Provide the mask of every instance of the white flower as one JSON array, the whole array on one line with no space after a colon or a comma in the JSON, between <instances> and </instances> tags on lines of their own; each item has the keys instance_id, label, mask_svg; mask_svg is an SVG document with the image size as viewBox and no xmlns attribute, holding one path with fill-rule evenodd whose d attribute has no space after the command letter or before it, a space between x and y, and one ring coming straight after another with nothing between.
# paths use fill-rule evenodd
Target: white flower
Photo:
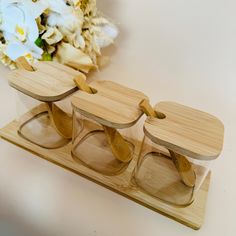
<instances>
[{"instance_id":1,"label":"white flower","mask_svg":"<svg viewBox=\"0 0 236 236\"><path fill-rule=\"evenodd\" d=\"M101 48L111 45L118 34L118 29L109 21L98 13L95 0L8 0L0 0L0 30L2 47L0 47L0 61L9 65L19 57L24 55L29 61L34 62L34 60L41 59L45 60L49 58L87 72L96 66L98 57L101 56Z\"/></svg>"},{"instance_id":2,"label":"white flower","mask_svg":"<svg viewBox=\"0 0 236 236\"><path fill-rule=\"evenodd\" d=\"M3 64L3 65L7 66L11 69L15 69L16 67L14 62L6 55L5 51L6 49L6 45L1 42L0 43L0 60Z\"/></svg>"},{"instance_id":3,"label":"white flower","mask_svg":"<svg viewBox=\"0 0 236 236\"><path fill-rule=\"evenodd\" d=\"M6 55L14 61L21 56L25 56L29 61L34 61L34 59L41 59L41 56L43 52L43 50L37 46L36 46L34 42L32 43L28 41L27 40L24 44L20 42L14 41L16 42L11 42L7 45L6 50Z\"/></svg>"},{"instance_id":4,"label":"white flower","mask_svg":"<svg viewBox=\"0 0 236 236\"><path fill-rule=\"evenodd\" d=\"M81 0L70 0L71 4L73 4L73 6L77 7L77 5L78 7L81 2Z\"/></svg>"},{"instance_id":5,"label":"white flower","mask_svg":"<svg viewBox=\"0 0 236 236\"><path fill-rule=\"evenodd\" d=\"M47 0L49 5L50 13L49 11L48 17L47 24L52 27L57 26L63 35L66 36L79 30L80 32L83 22L83 12L79 9L75 9L74 7L70 6L67 5L64 0Z\"/></svg>"},{"instance_id":6,"label":"white flower","mask_svg":"<svg viewBox=\"0 0 236 236\"><path fill-rule=\"evenodd\" d=\"M5 0L0 2L0 9L1 21L0 28L2 31L5 39L7 43L6 52L7 56L14 60L21 56L28 55L28 57L41 58L43 51L34 44L39 35L38 27L35 19L39 17L47 7L47 4L43 1L32 2L31 0Z\"/></svg>"}]
</instances>

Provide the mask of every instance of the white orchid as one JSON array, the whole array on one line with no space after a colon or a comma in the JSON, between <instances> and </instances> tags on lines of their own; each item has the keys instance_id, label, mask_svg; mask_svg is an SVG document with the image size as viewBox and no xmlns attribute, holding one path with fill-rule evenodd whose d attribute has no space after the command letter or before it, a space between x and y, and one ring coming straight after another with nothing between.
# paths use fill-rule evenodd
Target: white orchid
<instances>
[{"instance_id":1,"label":"white orchid","mask_svg":"<svg viewBox=\"0 0 236 236\"><path fill-rule=\"evenodd\" d=\"M47 7L47 4L43 1L32 2L31 0L6 0L0 1L0 5L1 23L0 28L6 41L7 41L6 53L12 60L16 60L19 57L23 55L27 56L29 59L33 58L40 59L43 52L43 50L36 46L35 43L36 40L39 36L39 32L36 20L42 13Z\"/></svg>"}]
</instances>

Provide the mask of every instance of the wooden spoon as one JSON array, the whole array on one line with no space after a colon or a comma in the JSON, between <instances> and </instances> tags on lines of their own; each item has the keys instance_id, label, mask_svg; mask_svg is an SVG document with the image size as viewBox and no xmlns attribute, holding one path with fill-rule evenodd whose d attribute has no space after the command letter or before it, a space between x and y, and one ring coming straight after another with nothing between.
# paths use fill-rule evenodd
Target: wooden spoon
<instances>
[{"instance_id":1,"label":"wooden spoon","mask_svg":"<svg viewBox=\"0 0 236 236\"><path fill-rule=\"evenodd\" d=\"M132 153L128 144L117 130L113 128L103 125L103 128L112 151L113 155L119 160L123 162L129 162L132 158ZM97 92L96 90L90 87L89 86L83 78L79 77L77 78L74 79L74 80L76 84L79 89L88 93L93 94Z\"/></svg>"},{"instance_id":2,"label":"wooden spoon","mask_svg":"<svg viewBox=\"0 0 236 236\"><path fill-rule=\"evenodd\" d=\"M174 152L174 151L168 149L173 162L175 166L178 171L181 178L184 184L189 187L194 187L195 185L196 179L196 175L193 169L191 164L187 159L185 156L179 154ZM164 119L165 117L165 115L163 113L159 112L157 112L153 109L148 100L144 100L140 103L140 107L146 115L152 117L160 119Z\"/></svg>"},{"instance_id":3,"label":"wooden spoon","mask_svg":"<svg viewBox=\"0 0 236 236\"><path fill-rule=\"evenodd\" d=\"M48 102L46 103L48 110L49 116L52 123L58 134L66 139L70 139L72 138L72 134L73 120L71 116L70 116L65 112L53 103Z\"/></svg>"},{"instance_id":4,"label":"wooden spoon","mask_svg":"<svg viewBox=\"0 0 236 236\"><path fill-rule=\"evenodd\" d=\"M49 116L53 126L59 135L66 139L71 139L72 137L72 117L70 116L65 112L53 103L51 102L45 102L46 105L48 110ZM17 67L28 71L34 71L34 69L28 62L25 58L26 57L19 57L16 61Z\"/></svg>"}]
</instances>

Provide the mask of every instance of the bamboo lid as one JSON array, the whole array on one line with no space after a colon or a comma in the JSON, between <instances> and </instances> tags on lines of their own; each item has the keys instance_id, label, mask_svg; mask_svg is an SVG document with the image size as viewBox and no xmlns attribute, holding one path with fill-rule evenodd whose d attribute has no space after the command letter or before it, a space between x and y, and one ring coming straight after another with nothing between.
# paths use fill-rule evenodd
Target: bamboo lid
<instances>
[{"instance_id":1,"label":"bamboo lid","mask_svg":"<svg viewBox=\"0 0 236 236\"><path fill-rule=\"evenodd\" d=\"M91 94L81 91L75 93L72 98L72 103L73 107L79 111L83 115L98 122L103 125L119 129L120 128L126 128L134 125L143 113L139 107L139 103L144 99L147 99L146 95L140 92L126 87L110 81L95 81L88 85L97 91L95 94Z\"/></svg>"},{"instance_id":2,"label":"bamboo lid","mask_svg":"<svg viewBox=\"0 0 236 236\"><path fill-rule=\"evenodd\" d=\"M155 106L155 111L163 113L166 117L162 119L148 117L145 122L144 129L145 134L154 142L159 144L177 153L201 160L212 160L218 157L222 149L224 132L224 126L217 118L207 113L185 106L171 102L161 102Z\"/></svg>"},{"instance_id":3,"label":"bamboo lid","mask_svg":"<svg viewBox=\"0 0 236 236\"><path fill-rule=\"evenodd\" d=\"M9 80L9 84L16 89L29 96L41 101L48 102L52 102L60 100L71 94L77 90L77 86L75 84L73 80L76 76L81 76L86 77L81 73L71 68L55 62L39 62L35 64L34 63L33 67L35 71L29 71L22 69L18 69L10 73Z\"/></svg>"}]
</instances>

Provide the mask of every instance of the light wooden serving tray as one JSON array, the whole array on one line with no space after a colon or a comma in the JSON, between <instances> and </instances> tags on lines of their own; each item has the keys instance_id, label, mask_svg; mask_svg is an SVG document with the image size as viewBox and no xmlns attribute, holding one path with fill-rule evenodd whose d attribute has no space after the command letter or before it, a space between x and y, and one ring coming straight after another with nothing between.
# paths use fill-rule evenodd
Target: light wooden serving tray
<instances>
[{"instance_id":1,"label":"light wooden serving tray","mask_svg":"<svg viewBox=\"0 0 236 236\"><path fill-rule=\"evenodd\" d=\"M71 171L105 187L124 196L129 199L149 208L194 229L199 229L203 224L210 180L210 175L209 173L198 193L194 202L190 205L186 207L177 207L166 203L156 198L149 195L138 188L132 178L135 166L136 166L139 152L141 147L141 143L137 141L136 144L134 157L125 171L118 175L114 176L105 176L94 171L85 166L77 160L74 160L71 154L71 142L62 148L54 149L45 149L30 142L18 135L19 121L15 120L0 130L0 137L10 142L35 154L40 157ZM35 112L30 110L26 115L32 116ZM39 107L34 110L40 111Z\"/></svg>"}]
</instances>

